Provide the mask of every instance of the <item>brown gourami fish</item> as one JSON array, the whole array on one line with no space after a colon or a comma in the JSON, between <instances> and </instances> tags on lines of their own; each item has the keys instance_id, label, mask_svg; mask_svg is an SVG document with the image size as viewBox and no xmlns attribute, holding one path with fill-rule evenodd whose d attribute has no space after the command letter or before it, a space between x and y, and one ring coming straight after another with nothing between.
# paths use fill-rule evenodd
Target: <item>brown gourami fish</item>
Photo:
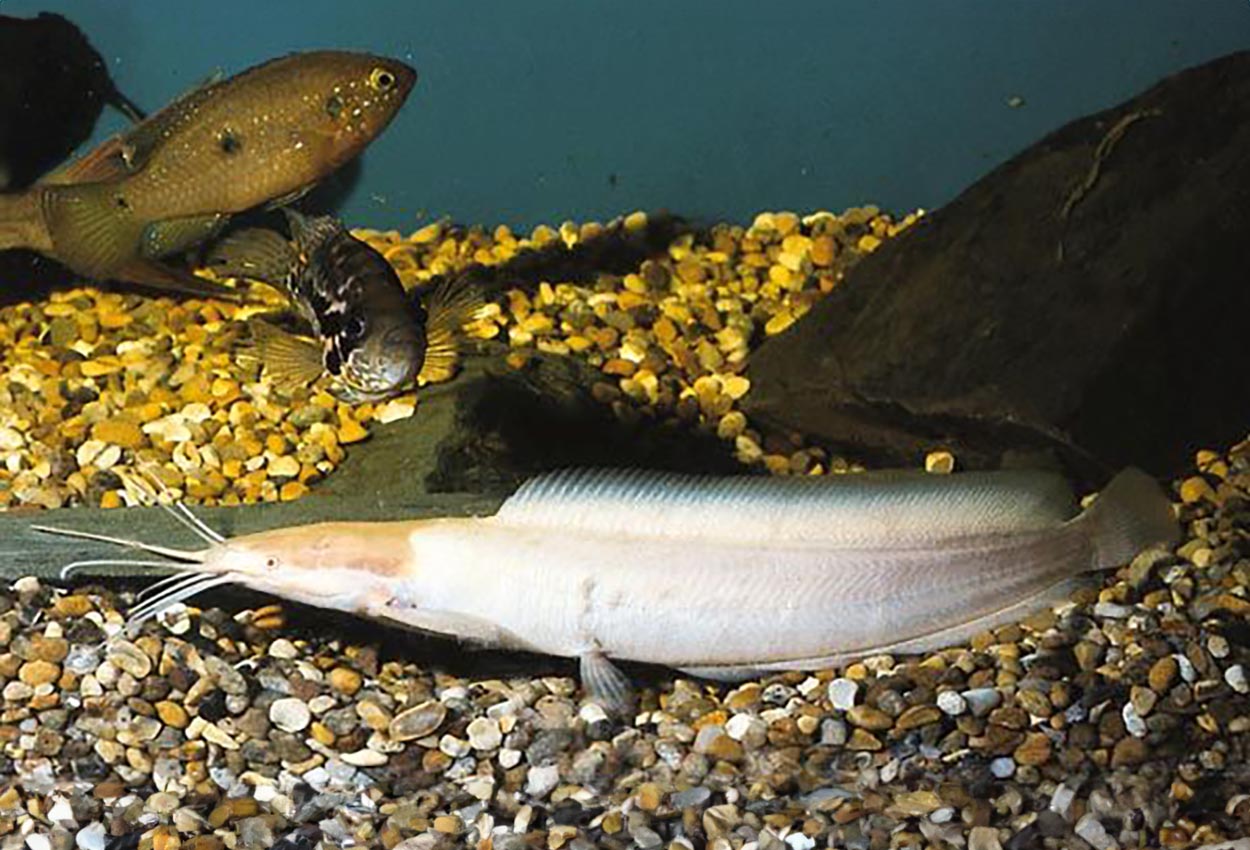
<instances>
[{"instance_id":1,"label":"brown gourami fish","mask_svg":"<svg viewBox=\"0 0 1250 850\"><path fill-rule=\"evenodd\" d=\"M714 679L735 680L769 671L821 669L875 653L919 653L941 648L1061 601L1085 573L1120 566L1151 544L1173 542L1179 532L1171 504L1153 479L1132 468L1123 472L1079 515L1067 484L1056 475L1029 472L863 475L812 478L702 477L650 472L580 470L543 475L524 484L493 516L372 523L329 523L282 528L227 540L201 526L206 549L182 550L105 538L177 559L184 574L166 581L149 601L130 613L134 623L207 588L232 582L297 601L492 646L580 658L582 679L593 698L618 711L629 705L629 684L612 660L652 662Z\"/></svg>"},{"instance_id":2,"label":"brown gourami fish","mask_svg":"<svg viewBox=\"0 0 1250 850\"><path fill-rule=\"evenodd\" d=\"M259 318L249 323L253 342L245 355L260 362L275 385L286 388L309 383L324 374L330 377L330 392L350 403L382 400L417 385L446 380L454 373L465 328L476 321L485 303L476 289L459 280L439 285L424 304L418 294L406 292L395 270L379 252L353 235L333 216L307 217L286 208L291 239L269 229L246 229L213 244L207 254L207 266L220 276L257 279L283 289L312 332L311 337L287 332Z\"/></svg>"},{"instance_id":3,"label":"brown gourami fish","mask_svg":"<svg viewBox=\"0 0 1250 850\"><path fill-rule=\"evenodd\" d=\"M235 76L203 85L22 193L0 196L0 248L27 248L41 252L85 276L212 292L212 284L163 266L158 260L200 242L216 231L230 214L296 197L363 150L391 121L416 81L416 72L398 60L361 53L319 51L294 54L261 64Z\"/></svg>"}]
</instances>

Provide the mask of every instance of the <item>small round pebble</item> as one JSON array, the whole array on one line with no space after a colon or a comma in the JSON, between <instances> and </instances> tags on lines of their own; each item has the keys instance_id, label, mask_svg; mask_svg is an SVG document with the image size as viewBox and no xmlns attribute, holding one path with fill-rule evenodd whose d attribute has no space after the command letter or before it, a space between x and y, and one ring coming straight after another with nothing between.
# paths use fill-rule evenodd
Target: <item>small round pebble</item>
<instances>
[{"instance_id":1,"label":"small round pebble","mask_svg":"<svg viewBox=\"0 0 1250 850\"><path fill-rule=\"evenodd\" d=\"M299 732L307 728L311 720L311 712L308 706L303 700L296 698L282 698L273 702L269 710L269 719L278 728L291 733Z\"/></svg>"}]
</instances>

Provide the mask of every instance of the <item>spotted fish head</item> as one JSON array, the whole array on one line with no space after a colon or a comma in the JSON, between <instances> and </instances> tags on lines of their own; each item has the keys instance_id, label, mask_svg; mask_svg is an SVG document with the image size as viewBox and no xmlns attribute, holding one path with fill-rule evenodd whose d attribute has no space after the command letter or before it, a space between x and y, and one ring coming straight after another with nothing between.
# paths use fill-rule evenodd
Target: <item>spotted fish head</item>
<instances>
[{"instance_id":1,"label":"spotted fish head","mask_svg":"<svg viewBox=\"0 0 1250 850\"><path fill-rule=\"evenodd\" d=\"M406 316L378 317L373 326L365 328L357 341L339 341L340 367L331 384L331 391L340 398L351 403L378 401L397 394L414 384L423 364L425 341L418 324L407 320Z\"/></svg>"}]
</instances>

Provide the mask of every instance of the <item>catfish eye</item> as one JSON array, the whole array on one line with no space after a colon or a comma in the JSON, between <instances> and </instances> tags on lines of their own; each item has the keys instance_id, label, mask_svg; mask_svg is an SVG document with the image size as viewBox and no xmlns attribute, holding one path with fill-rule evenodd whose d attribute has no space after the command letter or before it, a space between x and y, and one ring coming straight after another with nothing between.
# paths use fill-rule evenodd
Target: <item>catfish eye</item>
<instances>
[{"instance_id":1,"label":"catfish eye","mask_svg":"<svg viewBox=\"0 0 1250 850\"><path fill-rule=\"evenodd\" d=\"M331 117L335 119L339 118L344 108L343 99L336 94L330 96L325 103L325 110Z\"/></svg>"},{"instance_id":2,"label":"catfish eye","mask_svg":"<svg viewBox=\"0 0 1250 850\"><path fill-rule=\"evenodd\" d=\"M271 556L266 558L264 565L266 569L272 570L277 568L278 564L278 558Z\"/></svg>"},{"instance_id":3,"label":"catfish eye","mask_svg":"<svg viewBox=\"0 0 1250 850\"><path fill-rule=\"evenodd\" d=\"M372 70L369 77L369 85L379 92L384 92L388 91L394 87L396 83L396 77L392 72L384 68L379 67Z\"/></svg>"},{"instance_id":4,"label":"catfish eye","mask_svg":"<svg viewBox=\"0 0 1250 850\"><path fill-rule=\"evenodd\" d=\"M355 315L351 315L346 321L344 329L346 335L350 338L357 339L363 336L365 332L365 323L361 316Z\"/></svg>"}]
</instances>

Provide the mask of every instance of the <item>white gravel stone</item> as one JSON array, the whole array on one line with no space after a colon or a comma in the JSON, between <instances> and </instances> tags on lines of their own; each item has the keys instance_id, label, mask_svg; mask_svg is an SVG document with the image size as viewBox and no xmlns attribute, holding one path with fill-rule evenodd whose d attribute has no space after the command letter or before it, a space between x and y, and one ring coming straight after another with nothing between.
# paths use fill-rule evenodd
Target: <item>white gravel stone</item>
<instances>
[{"instance_id":1,"label":"white gravel stone","mask_svg":"<svg viewBox=\"0 0 1250 850\"><path fill-rule=\"evenodd\" d=\"M475 749L481 751L491 751L499 748L502 741L502 734L498 720L486 717L478 717L469 723L466 732L470 745Z\"/></svg>"},{"instance_id":2,"label":"white gravel stone","mask_svg":"<svg viewBox=\"0 0 1250 850\"><path fill-rule=\"evenodd\" d=\"M78 831L75 837L76 847L80 850L105 850L107 839L106 827L100 822L94 822L84 827Z\"/></svg>"},{"instance_id":3,"label":"white gravel stone","mask_svg":"<svg viewBox=\"0 0 1250 850\"><path fill-rule=\"evenodd\" d=\"M1132 703L1128 702L1123 707L1121 713L1126 730L1134 737L1141 738L1147 734L1148 729L1144 719L1140 716Z\"/></svg>"},{"instance_id":4,"label":"white gravel stone","mask_svg":"<svg viewBox=\"0 0 1250 850\"><path fill-rule=\"evenodd\" d=\"M295 733L301 731L307 727L311 720L311 711L305 702L297 698L291 697L276 700L269 708L269 719L277 728L290 733Z\"/></svg>"},{"instance_id":5,"label":"white gravel stone","mask_svg":"<svg viewBox=\"0 0 1250 850\"><path fill-rule=\"evenodd\" d=\"M1002 697L998 690L994 688L978 688L966 691L961 694L971 712L978 717L986 715L1001 703Z\"/></svg>"},{"instance_id":6,"label":"white gravel stone","mask_svg":"<svg viewBox=\"0 0 1250 850\"><path fill-rule=\"evenodd\" d=\"M1245 694L1250 692L1250 682L1247 681L1247 675L1245 669L1242 664L1235 664L1226 669L1224 673L1224 678L1229 687L1239 694Z\"/></svg>"},{"instance_id":7,"label":"white gravel stone","mask_svg":"<svg viewBox=\"0 0 1250 850\"><path fill-rule=\"evenodd\" d=\"M1092 813L1087 813L1078 820L1074 828L1075 833L1097 850L1111 850L1118 847L1118 843L1110 836L1097 816Z\"/></svg>"},{"instance_id":8,"label":"white gravel stone","mask_svg":"<svg viewBox=\"0 0 1250 850\"><path fill-rule=\"evenodd\" d=\"M527 773L527 779L525 789L526 794L536 799L543 799L559 784L559 769L557 765L530 767Z\"/></svg>"},{"instance_id":9,"label":"white gravel stone","mask_svg":"<svg viewBox=\"0 0 1250 850\"><path fill-rule=\"evenodd\" d=\"M278 638L271 643L268 649L268 653L271 657L283 659L294 659L298 657L298 650L290 640L283 638Z\"/></svg>"},{"instance_id":10,"label":"white gravel stone","mask_svg":"<svg viewBox=\"0 0 1250 850\"><path fill-rule=\"evenodd\" d=\"M1016 767L1015 761L1010 756L1001 756L993 759L990 763L990 772L997 778L1002 779L1006 779L1010 777L1015 773Z\"/></svg>"},{"instance_id":11,"label":"white gravel stone","mask_svg":"<svg viewBox=\"0 0 1250 850\"><path fill-rule=\"evenodd\" d=\"M936 702L939 709L949 716L958 716L967 711L968 707L967 702L958 692L951 690L941 692L937 695Z\"/></svg>"},{"instance_id":12,"label":"white gravel stone","mask_svg":"<svg viewBox=\"0 0 1250 850\"><path fill-rule=\"evenodd\" d=\"M838 710L844 711L848 710L854 706L859 687L857 682L846 678L839 677L831 681L828 687L828 697L833 707Z\"/></svg>"},{"instance_id":13,"label":"white gravel stone","mask_svg":"<svg viewBox=\"0 0 1250 850\"><path fill-rule=\"evenodd\" d=\"M794 832L786 837L785 842L792 850L813 850L816 846L816 840L800 832Z\"/></svg>"},{"instance_id":14,"label":"white gravel stone","mask_svg":"<svg viewBox=\"0 0 1250 850\"><path fill-rule=\"evenodd\" d=\"M366 748L354 752L341 755L340 758L346 763L355 767L375 767L385 765L389 759L388 755Z\"/></svg>"},{"instance_id":15,"label":"white gravel stone","mask_svg":"<svg viewBox=\"0 0 1250 850\"><path fill-rule=\"evenodd\" d=\"M1061 784L1055 789L1049 804L1050 811L1058 814L1066 820L1070 820L1072 815L1073 807L1076 797L1076 793L1074 789L1065 784Z\"/></svg>"},{"instance_id":16,"label":"white gravel stone","mask_svg":"<svg viewBox=\"0 0 1250 850\"><path fill-rule=\"evenodd\" d=\"M737 714L729 719L725 726L725 732L732 738L742 743L750 749L756 749L762 746L767 740L767 724L758 717L746 714Z\"/></svg>"}]
</instances>

